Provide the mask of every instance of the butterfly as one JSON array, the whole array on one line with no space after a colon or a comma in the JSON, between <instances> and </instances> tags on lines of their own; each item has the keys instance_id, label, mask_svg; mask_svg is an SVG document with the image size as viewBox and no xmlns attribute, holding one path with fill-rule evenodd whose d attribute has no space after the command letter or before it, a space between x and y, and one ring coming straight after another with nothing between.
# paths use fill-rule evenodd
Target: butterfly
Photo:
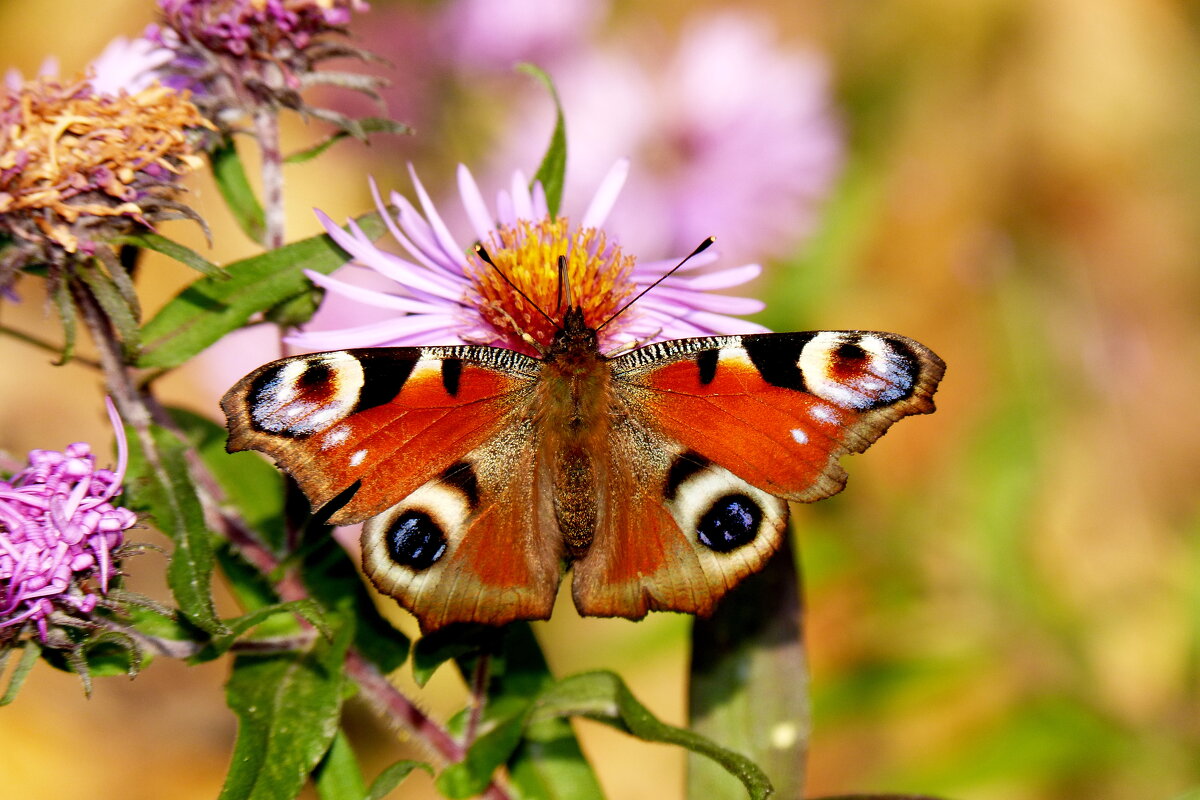
<instances>
[{"instance_id":1,"label":"butterfly","mask_svg":"<svg viewBox=\"0 0 1200 800\"><path fill-rule=\"evenodd\" d=\"M782 542L790 501L813 502L842 490L846 478L839 457L864 450L902 416L933 412L932 396L946 367L936 354L915 340L891 333L851 331L727 335L664 341L609 357L600 352L598 336L577 305L563 312L552 341L537 357L507 349L471 345L354 349L295 356L266 364L241 379L221 400L230 431L228 451L261 450L293 477L315 508L346 500L328 519L342 525L360 522L364 571L378 588L414 613L426 633L460 621L495 625L550 616L560 582L570 567L574 602L580 614L640 619L653 609L706 615L743 578L761 568Z\"/></svg>"}]
</instances>

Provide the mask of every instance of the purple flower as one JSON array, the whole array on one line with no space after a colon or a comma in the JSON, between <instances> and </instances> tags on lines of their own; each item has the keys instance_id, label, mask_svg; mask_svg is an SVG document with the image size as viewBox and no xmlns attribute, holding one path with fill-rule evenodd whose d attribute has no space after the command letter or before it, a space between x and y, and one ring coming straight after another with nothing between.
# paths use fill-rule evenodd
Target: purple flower
<instances>
[{"instance_id":1,"label":"purple flower","mask_svg":"<svg viewBox=\"0 0 1200 800\"><path fill-rule=\"evenodd\" d=\"M65 451L35 450L29 453L27 467L6 480L0 480L0 644L15 640L21 631L33 627L44 644L54 624L85 620L105 595L116 572L115 560L127 529L136 523L135 513L112 502L121 489L128 453L121 423L110 401L107 408L118 439L118 463L116 471L95 468L95 457L87 443L70 444Z\"/></svg>"},{"instance_id":2,"label":"purple flower","mask_svg":"<svg viewBox=\"0 0 1200 800\"><path fill-rule=\"evenodd\" d=\"M510 71L515 63L529 61L546 68L565 54L581 46L585 37L605 16L609 4L608 0L452 0L440 10L437 27L444 49L452 55L454 64L484 70Z\"/></svg>"},{"instance_id":3,"label":"purple flower","mask_svg":"<svg viewBox=\"0 0 1200 800\"><path fill-rule=\"evenodd\" d=\"M174 57L161 71L169 85L181 85L193 91L209 118L222 121L261 105L302 109L322 116L321 110L304 107L298 93L313 84L346 85L372 94L378 81L367 76L322 75L317 66L329 58L366 58L366 53L332 40L331 35L344 34L352 12L369 10L365 0L158 0L161 23L148 27L144 36L159 46L173 52Z\"/></svg>"},{"instance_id":4,"label":"purple flower","mask_svg":"<svg viewBox=\"0 0 1200 800\"><path fill-rule=\"evenodd\" d=\"M654 251L685 249L709 234L715 235L727 250L760 258L787 256L813 230L820 205L841 169L843 150L841 128L832 109L827 62L814 52L781 46L768 22L757 16L731 11L697 18L685 26L675 49L626 37L617 46L578 48L575 60L561 63L553 72L565 107L571 147L568 183L586 186L600 176L616 156L632 156L640 167L613 219L628 246ZM532 108L522 104L515 109L509 145L498 149L498 165L535 159L529 130L549 129L548 104L538 95Z\"/></svg>"},{"instance_id":5,"label":"purple flower","mask_svg":"<svg viewBox=\"0 0 1200 800\"><path fill-rule=\"evenodd\" d=\"M353 258L352 265L386 278L388 288L368 288L337 278L310 273L309 278L332 294L349 300L359 321L362 309L382 309L389 315L379 321L331 330L311 330L289 337L288 343L307 349L463 343L486 344L534 353L527 336L542 347L549 344L555 328L501 278L501 272L546 314L560 318L558 257L566 256L569 287L588 324L595 328L678 263L679 258L638 263L603 226L627 177L628 162L621 160L612 167L579 217L550 217L542 186L514 173L510 189L499 193L494 211L489 209L471 173L461 165L458 171L459 193L471 230L468 236L453 236L416 175L412 175L421 210L395 192L389 199L400 211L393 222L373 182L371 187L391 233L407 254L403 257L379 248L352 222L349 234L321 214L326 230ZM723 333L763 331L762 327L731 316L759 311L764 305L758 300L710 293L743 284L761 273L756 263L701 272L718 258L710 249L693 258L602 330L602 351L656 340ZM495 268L468 248L476 241L482 245Z\"/></svg>"},{"instance_id":6,"label":"purple flower","mask_svg":"<svg viewBox=\"0 0 1200 800\"><path fill-rule=\"evenodd\" d=\"M91 85L96 92L109 95L117 95L122 91L132 94L136 94L148 88L163 77L159 71L174 59L174 52L145 37L130 39L120 36L113 39L91 63L89 68Z\"/></svg>"}]
</instances>

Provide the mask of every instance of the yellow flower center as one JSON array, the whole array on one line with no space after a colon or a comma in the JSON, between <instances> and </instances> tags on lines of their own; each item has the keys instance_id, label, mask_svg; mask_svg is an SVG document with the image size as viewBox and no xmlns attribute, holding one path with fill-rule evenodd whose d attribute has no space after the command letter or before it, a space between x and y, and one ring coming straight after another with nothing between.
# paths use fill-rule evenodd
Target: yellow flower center
<instances>
[{"instance_id":1,"label":"yellow flower center","mask_svg":"<svg viewBox=\"0 0 1200 800\"><path fill-rule=\"evenodd\" d=\"M543 348L549 346L569 304L582 308L586 324L595 328L607 320L631 297L635 287L631 277L635 259L622 253L618 245L608 242L604 232L594 228L571 229L568 219L562 217L534 222L519 220L516 226L499 226L483 245L494 266L473 253L468 257L467 272L473 283L467 297L470 303L509 346L527 350L529 338ZM559 258L565 256L565 279L560 281Z\"/></svg>"}]
</instances>

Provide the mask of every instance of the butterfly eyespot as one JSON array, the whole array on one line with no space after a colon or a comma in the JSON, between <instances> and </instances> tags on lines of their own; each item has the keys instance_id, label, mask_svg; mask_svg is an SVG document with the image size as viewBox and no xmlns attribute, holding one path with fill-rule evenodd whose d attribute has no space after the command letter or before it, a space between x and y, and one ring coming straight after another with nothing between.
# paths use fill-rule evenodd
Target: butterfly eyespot
<instances>
[{"instance_id":1,"label":"butterfly eyespot","mask_svg":"<svg viewBox=\"0 0 1200 800\"><path fill-rule=\"evenodd\" d=\"M399 516L389 527L385 536L387 551L392 560L401 565L418 571L427 569L442 557L447 547L447 539L444 531L427 513L415 510L408 510Z\"/></svg>"},{"instance_id":2,"label":"butterfly eyespot","mask_svg":"<svg viewBox=\"0 0 1200 800\"><path fill-rule=\"evenodd\" d=\"M821 332L803 347L798 363L806 384L814 394L841 407L863 411L892 404L911 395L919 370L917 360L909 347L898 338L880 334L849 332Z\"/></svg>"},{"instance_id":3,"label":"butterfly eyespot","mask_svg":"<svg viewBox=\"0 0 1200 800\"><path fill-rule=\"evenodd\" d=\"M700 543L712 550L723 553L731 551L749 543L755 538L759 530L763 515L761 506L746 495L741 493L721 496L698 521L696 533Z\"/></svg>"}]
</instances>

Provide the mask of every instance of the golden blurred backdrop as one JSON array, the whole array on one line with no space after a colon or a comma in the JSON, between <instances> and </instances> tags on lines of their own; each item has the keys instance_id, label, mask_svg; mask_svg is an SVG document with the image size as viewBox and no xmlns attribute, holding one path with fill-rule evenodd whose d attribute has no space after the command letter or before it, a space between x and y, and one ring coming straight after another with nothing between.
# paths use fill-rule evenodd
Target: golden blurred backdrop
<instances>
[{"instance_id":1,"label":"golden blurred backdrop","mask_svg":"<svg viewBox=\"0 0 1200 800\"><path fill-rule=\"evenodd\" d=\"M735 6L767 16L783 42L811 47L828 57L848 149L847 164L807 246L772 264L750 292L771 301L761 320L776 330L848 327L898 331L931 345L949 365L935 415L902 424L866 455L848 460L848 491L795 514L806 571L807 641L815 699L808 794L903 790L978 800L1171 800L1200 784L1200 427L1192 413L1200 392L1200 17L1192 4L1168 0L897 0L769 3L760 0ZM0 712L0 773L7 798L207 798L219 794L236 727L223 699L224 661L190 669L160 658L134 681L105 677L86 700L75 677L39 664L15 703ZM339 220L369 209L366 175L407 192L406 161L445 195L455 161L482 162L494 140L487 112L510 101L502 92L480 110L452 97L423 118L414 137L368 147L349 142L287 172L289 239L320 232L314 205ZM684 724L688 620L663 614L642 623L579 619L568 603L537 630L555 672L615 668L655 713ZM0 336L0 449L15 456L76 441L108 442L97 373ZM150 0L10 2L0 5L0 53L27 76L53 53L67 74L82 68L115 34L136 35L154 15ZM683 794L683 757L677 750L632 740L588 722L576 724L609 797L656 800ZM271 355L230 350L162 381L166 400L212 417L224 386ZM611 36L671 42L688 19L719 4L615 2L598 24ZM222 262L253 253L208 182L193 182L189 200L214 229L210 260ZM57 323L36 281L18 283L20 302L0 301L0 325L57 340ZM354 706L352 733L370 775L402 753L393 733ZM193 277L180 266L149 258L138 279L148 315ZM410 83L427 75L410 31L369 41ZM149 554L128 565L134 589L165 599L162 556ZM455 677L440 673L421 700L437 713L452 713L465 697ZM430 13L433 3L372 2L396 26ZM417 773L394 796L433 797L431 780ZM205 249L194 224L172 223L163 232ZM298 148L318 135L292 119L285 135ZM494 84L515 94L529 89L516 77ZM542 146L550 131L541 125L524 133Z\"/></svg>"}]
</instances>

